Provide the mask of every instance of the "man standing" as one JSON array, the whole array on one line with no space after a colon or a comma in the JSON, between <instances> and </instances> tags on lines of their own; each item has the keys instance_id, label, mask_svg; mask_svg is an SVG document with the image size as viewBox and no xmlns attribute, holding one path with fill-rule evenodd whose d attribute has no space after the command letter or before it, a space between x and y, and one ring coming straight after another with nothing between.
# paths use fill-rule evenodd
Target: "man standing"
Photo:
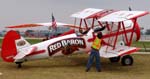
<instances>
[{"instance_id":1,"label":"man standing","mask_svg":"<svg viewBox=\"0 0 150 79\"><path fill-rule=\"evenodd\" d=\"M101 72L101 66L100 59L99 50L101 46L102 40L101 41L102 35L102 34L100 31L97 35L97 36L94 40L91 47L92 48L91 51L88 61L87 66L86 72L88 72L90 69L92 65L94 59L95 57L96 64L96 68L98 72Z\"/></svg>"}]
</instances>

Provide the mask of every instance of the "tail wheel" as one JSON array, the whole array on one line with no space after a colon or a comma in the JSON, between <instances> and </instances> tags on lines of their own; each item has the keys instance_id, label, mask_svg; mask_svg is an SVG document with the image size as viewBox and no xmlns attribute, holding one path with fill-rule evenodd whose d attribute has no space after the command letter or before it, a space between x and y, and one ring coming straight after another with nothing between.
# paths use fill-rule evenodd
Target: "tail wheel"
<instances>
[{"instance_id":1,"label":"tail wheel","mask_svg":"<svg viewBox=\"0 0 150 79\"><path fill-rule=\"evenodd\" d=\"M115 62L119 62L120 60L120 56L116 57L109 58L110 62L115 63Z\"/></svg>"},{"instance_id":2,"label":"tail wheel","mask_svg":"<svg viewBox=\"0 0 150 79\"><path fill-rule=\"evenodd\" d=\"M17 66L18 64L17 68L21 68L22 66L22 62L16 62Z\"/></svg>"},{"instance_id":3,"label":"tail wheel","mask_svg":"<svg viewBox=\"0 0 150 79\"><path fill-rule=\"evenodd\" d=\"M123 56L121 60L121 64L124 66L129 66L133 64L133 60L132 56L128 55L124 56Z\"/></svg>"}]
</instances>

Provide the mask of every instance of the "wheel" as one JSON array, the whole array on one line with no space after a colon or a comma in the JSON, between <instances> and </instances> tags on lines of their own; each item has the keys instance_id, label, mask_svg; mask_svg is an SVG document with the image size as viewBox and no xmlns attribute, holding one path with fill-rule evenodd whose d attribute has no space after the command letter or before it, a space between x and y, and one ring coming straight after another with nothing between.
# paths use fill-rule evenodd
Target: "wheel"
<instances>
[{"instance_id":1,"label":"wheel","mask_svg":"<svg viewBox=\"0 0 150 79\"><path fill-rule=\"evenodd\" d=\"M110 62L115 63L115 62L119 62L120 60L120 56L116 57L109 58Z\"/></svg>"},{"instance_id":2,"label":"wheel","mask_svg":"<svg viewBox=\"0 0 150 79\"><path fill-rule=\"evenodd\" d=\"M124 56L123 56L121 60L121 64L124 66L129 66L133 64L133 60L132 56L128 55Z\"/></svg>"}]
</instances>

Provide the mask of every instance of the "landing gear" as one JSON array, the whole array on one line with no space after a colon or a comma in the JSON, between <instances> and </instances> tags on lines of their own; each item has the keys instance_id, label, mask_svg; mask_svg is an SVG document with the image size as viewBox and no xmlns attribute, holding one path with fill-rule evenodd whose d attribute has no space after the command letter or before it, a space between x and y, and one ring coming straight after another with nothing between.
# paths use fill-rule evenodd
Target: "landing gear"
<instances>
[{"instance_id":1,"label":"landing gear","mask_svg":"<svg viewBox=\"0 0 150 79\"><path fill-rule=\"evenodd\" d=\"M119 62L120 60L120 56L116 57L109 58L110 62L115 63L115 62Z\"/></svg>"},{"instance_id":2,"label":"landing gear","mask_svg":"<svg viewBox=\"0 0 150 79\"><path fill-rule=\"evenodd\" d=\"M22 66L22 62L16 62L17 66L18 64L17 68L21 68Z\"/></svg>"},{"instance_id":3,"label":"landing gear","mask_svg":"<svg viewBox=\"0 0 150 79\"><path fill-rule=\"evenodd\" d=\"M132 56L128 55L127 55L120 57L121 56L109 58L110 62L112 63L119 62L121 58L121 63L123 66L131 66L133 63L134 62Z\"/></svg>"},{"instance_id":4,"label":"landing gear","mask_svg":"<svg viewBox=\"0 0 150 79\"><path fill-rule=\"evenodd\" d=\"M121 60L121 64L124 66L131 66L133 64L133 60L132 56L128 55L124 56L123 56Z\"/></svg>"}]
</instances>

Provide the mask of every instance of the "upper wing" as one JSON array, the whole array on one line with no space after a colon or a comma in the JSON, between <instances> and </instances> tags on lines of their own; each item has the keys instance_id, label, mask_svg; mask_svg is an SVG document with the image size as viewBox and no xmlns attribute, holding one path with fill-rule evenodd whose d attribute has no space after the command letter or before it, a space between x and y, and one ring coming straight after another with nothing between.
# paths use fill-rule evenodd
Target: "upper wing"
<instances>
[{"instance_id":1,"label":"upper wing","mask_svg":"<svg viewBox=\"0 0 150 79\"><path fill-rule=\"evenodd\" d=\"M103 9L98 9L92 8L89 8L85 9L76 13L72 14L71 17L78 18L86 19L93 16L94 18L94 14L95 15L99 12L103 11Z\"/></svg>"},{"instance_id":2,"label":"upper wing","mask_svg":"<svg viewBox=\"0 0 150 79\"><path fill-rule=\"evenodd\" d=\"M100 18L97 20L105 22L118 22L128 20L134 18L140 17L145 15L150 13L147 11L121 11L110 9L100 9L88 8L86 9L85 9L79 12L72 14L71 17L84 19L95 18Z\"/></svg>"},{"instance_id":3,"label":"upper wing","mask_svg":"<svg viewBox=\"0 0 150 79\"><path fill-rule=\"evenodd\" d=\"M128 54L134 53L135 52L139 50L139 48L126 46L116 46L116 47L114 50L112 47L106 46L102 46L102 48L100 50L100 56L103 57L108 58L122 56Z\"/></svg>"},{"instance_id":4,"label":"upper wing","mask_svg":"<svg viewBox=\"0 0 150 79\"><path fill-rule=\"evenodd\" d=\"M98 19L98 21L107 22L119 22L129 20L135 18L137 18L143 16L147 14L149 14L149 12L145 11L117 11L112 13L111 13L105 16Z\"/></svg>"}]
</instances>

